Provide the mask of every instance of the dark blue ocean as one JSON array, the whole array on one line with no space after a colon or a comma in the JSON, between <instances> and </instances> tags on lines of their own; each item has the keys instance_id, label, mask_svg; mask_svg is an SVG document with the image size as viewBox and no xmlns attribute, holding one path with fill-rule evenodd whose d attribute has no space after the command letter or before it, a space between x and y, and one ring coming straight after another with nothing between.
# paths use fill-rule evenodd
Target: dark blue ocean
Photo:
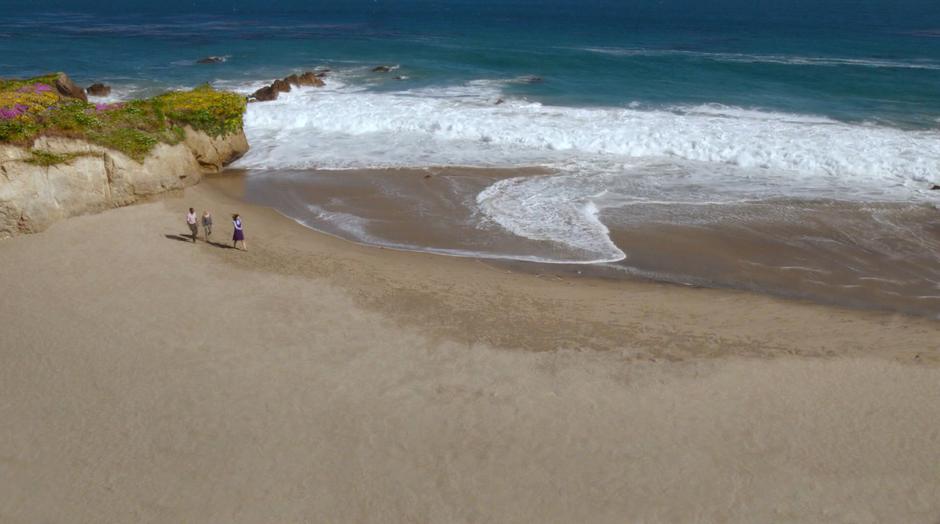
<instances>
[{"instance_id":1,"label":"dark blue ocean","mask_svg":"<svg viewBox=\"0 0 940 524\"><path fill-rule=\"evenodd\" d=\"M872 121L907 128L937 128L940 115L940 2L929 0L742 0L588 1L564 0L528 1L453 0L439 1L227 1L101 2L58 0L4 0L0 29L0 76L18 76L63 69L84 82L98 81L163 86L191 85L206 81L272 78L294 69L324 64L400 64L408 69L409 87L450 85L481 78L510 78L536 74L544 83L512 86L511 93L554 105L597 106L715 104L826 116L850 122ZM228 57L227 63L205 68L186 65L208 54Z\"/></svg>"}]
</instances>

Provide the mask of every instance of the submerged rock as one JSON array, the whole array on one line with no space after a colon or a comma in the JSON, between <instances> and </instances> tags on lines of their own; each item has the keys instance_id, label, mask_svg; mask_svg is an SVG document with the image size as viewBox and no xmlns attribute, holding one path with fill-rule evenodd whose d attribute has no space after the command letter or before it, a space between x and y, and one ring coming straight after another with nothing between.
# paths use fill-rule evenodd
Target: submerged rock
<instances>
[{"instance_id":1,"label":"submerged rock","mask_svg":"<svg viewBox=\"0 0 940 524\"><path fill-rule=\"evenodd\" d=\"M111 87L107 85L100 83L94 83L86 88L87 94L93 96L108 96L111 92Z\"/></svg>"},{"instance_id":2,"label":"submerged rock","mask_svg":"<svg viewBox=\"0 0 940 524\"><path fill-rule=\"evenodd\" d=\"M66 97L79 99L87 102L87 97L84 90L78 86L64 73L60 73L55 82L55 86L57 90L62 96Z\"/></svg>"},{"instance_id":3,"label":"submerged rock","mask_svg":"<svg viewBox=\"0 0 940 524\"><path fill-rule=\"evenodd\" d=\"M387 73L399 68L396 66L382 65L374 67L371 71L373 72L380 73Z\"/></svg>"},{"instance_id":4,"label":"submerged rock","mask_svg":"<svg viewBox=\"0 0 940 524\"><path fill-rule=\"evenodd\" d=\"M196 61L197 64L211 64L224 63L226 60L226 58L221 56L209 56L204 58L203 58Z\"/></svg>"},{"instance_id":5,"label":"submerged rock","mask_svg":"<svg viewBox=\"0 0 940 524\"><path fill-rule=\"evenodd\" d=\"M930 187L930 190L940 190L940 185L936 184L935 184Z\"/></svg>"}]
</instances>

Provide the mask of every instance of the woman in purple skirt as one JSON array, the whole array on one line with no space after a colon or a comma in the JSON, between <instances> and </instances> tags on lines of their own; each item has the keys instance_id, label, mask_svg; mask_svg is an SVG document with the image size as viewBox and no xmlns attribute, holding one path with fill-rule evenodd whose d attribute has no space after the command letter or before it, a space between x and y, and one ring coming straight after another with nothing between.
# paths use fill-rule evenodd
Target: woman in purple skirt
<instances>
[{"instance_id":1,"label":"woman in purple skirt","mask_svg":"<svg viewBox=\"0 0 940 524\"><path fill-rule=\"evenodd\" d=\"M247 246L245 242L243 227L239 214L232 214L233 226L234 224L233 243L233 248L237 248L237 243L241 240L244 251L247 251Z\"/></svg>"}]
</instances>

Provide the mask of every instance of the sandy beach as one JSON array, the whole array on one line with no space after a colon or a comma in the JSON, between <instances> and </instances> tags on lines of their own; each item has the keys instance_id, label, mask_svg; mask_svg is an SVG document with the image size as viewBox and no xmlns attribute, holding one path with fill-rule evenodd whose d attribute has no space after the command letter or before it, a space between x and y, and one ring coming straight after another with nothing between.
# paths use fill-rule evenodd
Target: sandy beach
<instances>
[{"instance_id":1,"label":"sandy beach","mask_svg":"<svg viewBox=\"0 0 940 524\"><path fill-rule=\"evenodd\" d=\"M214 179L166 199L58 222L46 232L0 241L0 522L24 522L597 522L895 522L936 524L940 518L940 322L923 317L839 308L751 294L644 282L598 280L511 269L481 261L365 247L311 231L267 209L240 201L238 182ZM184 241L187 207L214 210L218 245ZM242 213L250 252L230 249L229 213Z\"/></svg>"}]
</instances>

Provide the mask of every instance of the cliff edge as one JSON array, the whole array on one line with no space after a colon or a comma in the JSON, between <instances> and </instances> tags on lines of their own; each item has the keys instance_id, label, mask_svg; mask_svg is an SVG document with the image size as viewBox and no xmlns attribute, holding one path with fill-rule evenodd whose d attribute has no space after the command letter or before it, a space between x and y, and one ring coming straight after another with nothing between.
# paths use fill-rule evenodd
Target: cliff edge
<instances>
[{"instance_id":1,"label":"cliff edge","mask_svg":"<svg viewBox=\"0 0 940 524\"><path fill-rule=\"evenodd\" d=\"M41 231L59 219L132 204L143 198L196 184L204 174L220 172L224 166L247 152L248 144L242 128L245 100L237 94L216 91L206 86L187 92L172 92L149 99L115 104L91 104L57 87L68 79L60 74L25 80L0 80L0 238Z\"/></svg>"},{"instance_id":2,"label":"cliff edge","mask_svg":"<svg viewBox=\"0 0 940 524\"><path fill-rule=\"evenodd\" d=\"M216 138L187 127L185 141L173 145L158 143L140 163L123 153L78 139L55 137L41 137L35 141L34 149L0 144L0 238L42 231L57 220L131 204L143 198L197 184L204 174L220 172L223 166L244 154L249 147L242 131ZM65 160L48 165L36 161L36 150L42 151L43 156Z\"/></svg>"}]
</instances>

